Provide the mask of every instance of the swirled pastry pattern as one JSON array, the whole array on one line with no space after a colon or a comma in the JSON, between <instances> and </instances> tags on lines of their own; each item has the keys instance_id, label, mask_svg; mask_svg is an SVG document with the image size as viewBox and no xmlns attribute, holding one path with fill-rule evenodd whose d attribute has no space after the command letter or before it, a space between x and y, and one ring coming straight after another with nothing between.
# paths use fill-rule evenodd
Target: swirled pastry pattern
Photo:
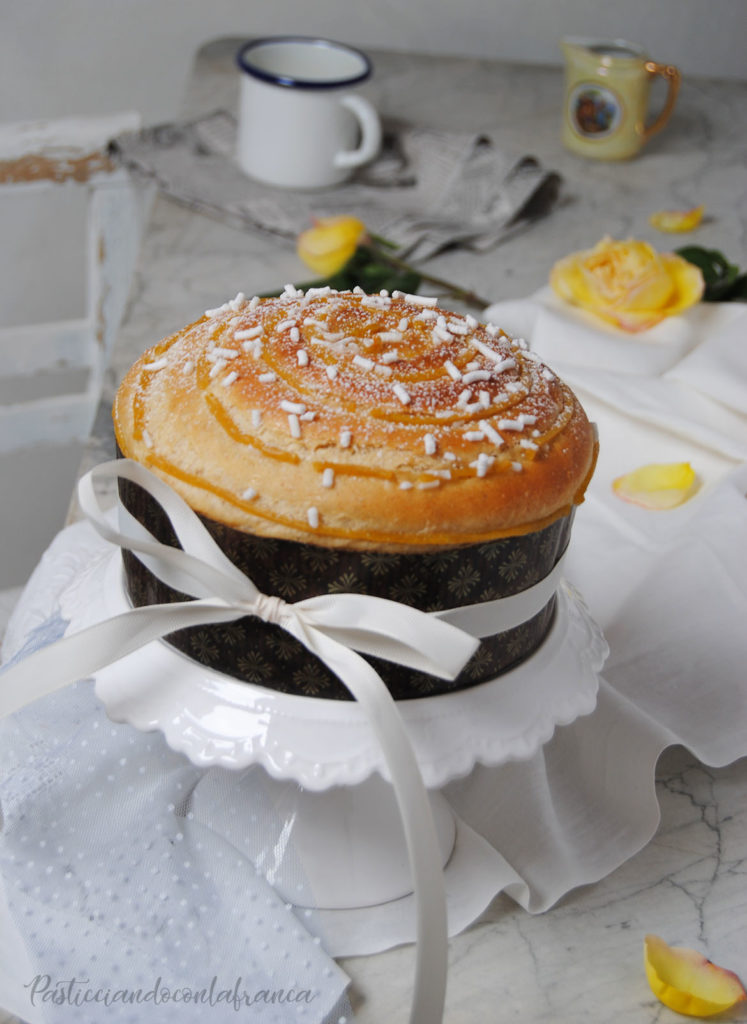
<instances>
[{"instance_id":1,"label":"swirled pastry pattern","mask_svg":"<svg viewBox=\"0 0 747 1024\"><path fill-rule=\"evenodd\" d=\"M399 294L381 295L288 287L280 298L247 300L240 295L147 351L130 370L118 392L113 413L119 449L162 475L198 512L227 525L256 534L352 548L417 549L476 542L536 530L566 513L580 500L593 467L596 444L593 430L572 391L521 341L471 317L440 310L434 299Z\"/></svg>"}]
</instances>

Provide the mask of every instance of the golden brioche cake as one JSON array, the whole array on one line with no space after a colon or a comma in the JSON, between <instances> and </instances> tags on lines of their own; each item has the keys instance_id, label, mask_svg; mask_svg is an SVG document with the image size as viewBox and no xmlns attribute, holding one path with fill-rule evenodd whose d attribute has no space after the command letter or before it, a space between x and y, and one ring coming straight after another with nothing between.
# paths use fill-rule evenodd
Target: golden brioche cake
<instances>
[{"instance_id":1,"label":"golden brioche cake","mask_svg":"<svg viewBox=\"0 0 747 1024\"><path fill-rule=\"evenodd\" d=\"M470 317L439 309L435 299L398 293L373 295L320 288L302 292L288 285L281 297L247 300L242 294L146 351L128 372L117 393L113 413L119 453L145 465L172 486L198 514L224 551L265 592L293 602L322 593L350 591L385 597L429 611L490 601L522 591L546 577L568 544L573 508L581 501L596 458L595 431L571 390L520 340ZM234 624L190 628L169 636L169 642L198 661L248 682L297 693L339 699L351 696L331 672L279 627L248 616ZM553 597L538 614L518 627L482 639L478 650L454 683L371 658L397 700L434 694L485 682L523 660L539 646L553 623ZM137 606L184 598L153 576L131 553L123 555L129 598ZM178 543L164 515L139 486L122 480L119 494L129 511L165 543Z\"/></svg>"}]
</instances>

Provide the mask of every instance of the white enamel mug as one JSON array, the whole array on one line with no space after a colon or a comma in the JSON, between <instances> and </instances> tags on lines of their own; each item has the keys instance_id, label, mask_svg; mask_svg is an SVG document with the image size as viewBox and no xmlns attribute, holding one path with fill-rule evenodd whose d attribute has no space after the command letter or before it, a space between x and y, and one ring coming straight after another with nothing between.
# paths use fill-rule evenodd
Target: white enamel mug
<instances>
[{"instance_id":1,"label":"white enamel mug","mask_svg":"<svg viewBox=\"0 0 747 1024\"><path fill-rule=\"evenodd\" d=\"M344 44L329 40L304 37L270 37L247 42L236 56L241 75L237 154L239 165L248 176L265 183L286 188L318 188L342 182L357 168L377 156L381 141L381 126L377 112L367 99L351 91L371 76L372 66L366 55Z\"/></svg>"}]
</instances>

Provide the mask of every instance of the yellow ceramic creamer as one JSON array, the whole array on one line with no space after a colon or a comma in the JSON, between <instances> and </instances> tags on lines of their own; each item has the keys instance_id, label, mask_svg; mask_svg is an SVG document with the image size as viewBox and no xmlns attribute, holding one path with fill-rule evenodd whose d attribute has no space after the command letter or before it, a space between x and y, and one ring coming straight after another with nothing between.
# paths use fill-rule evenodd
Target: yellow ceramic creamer
<instances>
[{"instance_id":1,"label":"yellow ceramic creamer","mask_svg":"<svg viewBox=\"0 0 747 1024\"><path fill-rule=\"evenodd\" d=\"M625 159L634 156L648 139L663 127L672 112L680 83L680 72L673 65L662 65L650 60L640 47L623 40L596 40L578 37L565 37L561 42L566 67L563 118L563 142L567 148L584 156L605 160ZM664 108L651 124L647 124L651 83L656 75L662 75L669 85Z\"/></svg>"}]
</instances>

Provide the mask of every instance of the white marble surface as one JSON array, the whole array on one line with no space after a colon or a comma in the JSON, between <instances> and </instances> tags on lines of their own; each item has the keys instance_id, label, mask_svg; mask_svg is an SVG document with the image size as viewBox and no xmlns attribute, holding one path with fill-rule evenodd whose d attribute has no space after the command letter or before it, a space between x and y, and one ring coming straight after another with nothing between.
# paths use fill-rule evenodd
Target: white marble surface
<instances>
[{"instance_id":1,"label":"white marble surface","mask_svg":"<svg viewBox=\"0 0 747 1024\"><path fill-rule=\"evenodd\" d=\"M673 748L661 758L656 786L663 817L657 835L643 850L603 881L570 894L545 915L531 916L499 897L478 922L451 942L446 1024L498 1021L646 1024L677 1019L651 996L642 968L643 935L654 931L672 943L696 947L717 962L747 975L747 813L747 760L716 770L701 766L685 751ZM720 248L737 263L747 264L747 85L686 80L672 124L635 162L619 164L588 163L562 150L559 140L561 77L556 71L460 59L429 59L377 54L377 76L368 91L381 110L437 127L499 129L508 149L532 153L565 176L563 201L549 218L489 254L448 253L432 261L428 269L472 287L492 300L523 296L544 284L553 261L573 249L589 247L604 234L644 237L664 248L669 240L649 228L647 216L656 209L705 204L709 217L691 241ZM273 239L239 232L189 212L159 197L156 201L86 465L112 455L109 406L114 385L141 350L237 291L262 292L307 275L289 246ZM407 1021L414 963L413 948L405 947L371 957L348 958L341 962L353 980L352 995L355 1019L363 1024ZM209 48L198 61L185 107L190 116L235 103L236 83L229 46ZM720 1019L745 1022L747 1011L742 1008Z\"/></svg>"}]
</instances>

